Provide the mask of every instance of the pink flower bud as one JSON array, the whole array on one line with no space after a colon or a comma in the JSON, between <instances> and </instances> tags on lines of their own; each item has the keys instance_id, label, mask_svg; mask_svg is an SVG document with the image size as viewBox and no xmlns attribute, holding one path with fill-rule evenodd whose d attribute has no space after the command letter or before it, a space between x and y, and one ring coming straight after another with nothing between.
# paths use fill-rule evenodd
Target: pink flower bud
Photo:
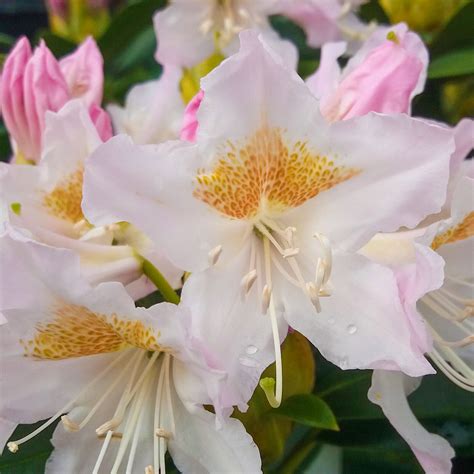
<instances>
[{"instance_id":1,"label":"pink flower bud","mask_svg":"<svg viewBox=\"0 0 474 474\"><path fill-rule=\"evenodd\" d=\"M98 105L92 104L89 110L89 112L91 119L94 124L101 139L104 142L111 138L113 134L112 130L112 126L110 117L108 113Z\"/></svg>"},{"instance_id":2,"label":"pink flower bud","mask_svg":"<svg viewBox=\"0 0 474 474\"><path fill-rule=\"evenodd\" d=\"M69 97L67 85L62 74L58 63L51 52L42 40L39 45L35 50L25 69L24 75L23 88L24 109L27 121L27 127L30 139L31 155L28 155L25 150L21 149L26 159L37 160L41 152L42 133L44 129L45 121L45 114L47 110L57 111L66 103Z\"/></svg>"},{"instance_id":3,"label":"pink flower bud","mask_svg":"<svg viewBox=\"0 0 474 474\"><path fill-rule=\"evenodd\" d=\"M201 103L204 96L204 91L200 90L188 104L185 110L184 114L183 123L180 134L180 139L192 142L196 141L196 136L198 127L197 114Z\"/></svg>"},{"instance_id":4,"label":"pink flower bud","mask_svg":"<svg viewBox=\"0 0 474 474\"><path fill-rule=\"evenodd\" d=\"M331 121L341 120L363 115L372 111L383 113L409 113L411 99L417 86L424 67L422 60L394 34L393 40L386 40L367 54L365 58L351 70L347 72L335 90L322 100L321 111L326 118Z\"/></svg>"},{"instance_id":5,"label":"pink flower bud","mask_svg":"<svg viewBox=\"0 0 474 474\"><path fill-rule=\"evenodd\" d=\"M59 63L42 40L32 55L30 44L26 38L21 38L7 58L3 70L0 91L0 108L17 157L31 161L38 161L41 155L42 137L45 125L45 115L47 111L58 111L67 101L76 97L81 97L89 107L93 105L100 106L103 82L102 57L93 39L86 40L74 53L64 59ZM110 118L103 112L93 111L101 136L110 136Z\"/></svg>"},{"instance_id":6,"label":"pink flower bud","mask_svg":"<svg viewBox=\"0 0 474 474\"><path fill-rule=\"evenodd\" d=\"M103 86L103 59L99 49L95 41L89 36L73 53L61 59L60 64L61 70L68 85L69 93L71 98L83 98L88 107L93 104L100 105L102 100Z\"/></svg>"},{"instance_id":7,"label":"pink flower bud","mask_svg":"<svg viewBox=\"0 0 474 474\"><path fill-rule=\"evenodd\" d=\"M25 150L25 154L31 155L30 142L28 132L27 120L25 115L23 93L23 83L25 68L32 54L29 42L24 36L17 43L5 61L2 74L2 85L0 93L0 100L3 119L6 127L18 147Z\"/></svg>"}]
</instances>

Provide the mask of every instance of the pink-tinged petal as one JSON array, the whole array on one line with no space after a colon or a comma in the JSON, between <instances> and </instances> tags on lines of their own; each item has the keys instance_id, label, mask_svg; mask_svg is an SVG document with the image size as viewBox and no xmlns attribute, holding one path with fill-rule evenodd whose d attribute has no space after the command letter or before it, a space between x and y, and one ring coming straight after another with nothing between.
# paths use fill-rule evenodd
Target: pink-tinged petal
<instances>
[{"instance_id":1,"label":"pink-tinged petal","mask_svg":"<svg viewBox=\"0 0 474 474\"><path fill-rule=\"evenodd\" d=\"M73 53L61 59L59 63L68 87L70 98L83 98L86 104L90 106L94 104L98 106L101 104L103 91L103 59L100 51L96 43L93 38L88 37Z\"/></svg>"},{"instance_id":2,"label":"pink-tinged petal","mask_svg":"<svg viewBox=\"0 0 474 474\"><path fill-rule=\"evenodd\" d=\"M111 138L113 135L111 118L107 112L99 106L92 104L89 110L90 117L96 128L101 140L104 142Z\"/></svg>"},{"instance_id":3,"label":"pink-tinged petal","mask_svg":"<svg viewBox=\"0 0 474 474\"><path fill-rule=\"evenodd\" d=\"M334 255L330 281L331 287L331 296L320 299L322 311L318 315L311 302L298 287L291 285L279 275L275 283L274 293L277 303L282 305L283 314L289 325L303 334L320 350L324 357L344 369L357 369L378 368L388 370L400 370L412 376L417 376L435 372L421 350L411 344L411 328L401 302L396 279L391 269L374 263L359 255ZM316 260L308 255L301 257L300 263L305 281L314 278L314 268L310 268L307 262Z\"/></svg>"},{"instance_id":4,"label":"pink-tinged petal","mask_svg":"<svg viewBox=\"0 0 474 474\"><path fill-rule=\"evenodd\" d=\"M358 250L378 232L393 232L402 227L413 228L427 216L439 212L445 200L449 171L449 159L455 145L451 132L404 115L387 116L371 113L364 116L334 123L313 136L311 140L314 148L321 155L337 160L338 164L357 171L353 177L320 194L289 213L288 224L297 227L307 241L311 241L314 232L321 232L337 247Z\"/></svg>"},{"instance_id":5,"label":"pink-tinged petal","mask_svg":"<svg viewBox=\"0 0 474 474\"><path fill-rule=\"evenodd\" d=\"M42 136L45 124L45 115L48 110L57 111L68 101L69 97L68 89L58 63L43 41L35 50L25 70L24 81L24 86L25 108L28 128L34 148L36 157L40 155L42 143Z\"/></svg>"},{"instance_id":6,"label":"pink-tinged petal","mask_svg":"<svg viewBox=\"0 0 474 474\"><path fill-rule=\"evenodd\" d=\"M192 67L210 56L214 50L214 39L212 31L204 33L201 26L211 17L213 6L212 2L194 2L178 1L172 3L166 8L155 14L153 21L158 44L155 57L158 62L164 65L174 65L188 67Z\"/></svg>"},{"instance_id":7,"label":"pink-tinged petal","mask_svg":"<svg viewBox=\"0 0 474 474\"><path fill-rule=\"evenodd\" d=\"M320 99L327 96L335 90L339 83L341 75L341 69L338 62L338 58L346 52L346 43L343 42L325 43L321 49L321 57L318 69L314 74L307 78L306 83L316 98Z\"/></svg>"},{"instance_id":8,"label":"pink-tinged petal","mask_svg":"<svg viewBox=\"0 0 474 474\"><path fill-rule=\"evenodd\" d=\"M375 370L373 374L372 383L368 395L370 401L380 406L385 415L392 425L410 446L425 472L435 474L450 474L452 466L451 459L456 455L454 451L446 440L439 436L428 432L418 421L411 410L406 397L418 386L417 381L400 373Z\"/></svg>"},{"instance_id":9,"label":"pink-tinged petal","mask_svg":"<svg viewBox=\"0 0 474 474\"><path fill-rule=\"evenodd\" d=\"M341 39L341 37L337 21L341 8L340 0L328 0L321 2L317 2L310 0L299 1L287 0L283 3L282 13L300 25L306 32L308 45L315 47L320 47L325 43Z\"/></svg>"},{"instance_id":10,"label":"pink-tinged petal","mask_svg":"<svg viewBox=\"0 0 474 474\"><path fill-rule=\"evenodd\" d=\"M335 92L324 99L321 110L324 116L330 121L341 120L366 114L371 111L391 114L396 113L408 113L410 106L410 101L423 67L421 61L415 56L411 56L403 46L387 39L383 44L369 53L363 62L342 80Z\"/></svg>"},{"instance_id":11,"label":"pink-tinged petal","mask_svg":"<svg viewBox=\"0 0 474 474\"><path fill-rule=\"evenodd\" d=\"M412 98L423 91L426 80L429 57L427 48L423 41L416 33L409 31L407 25L403 23L390 26L380 26L374 31L362 45L355 55L349 60L344 70L344 76L348 75L361 65L372 51L384 44L387 40L388 33L395 35L400 45L410 57L416 57L421 62L422 66L416 85L413 89L411 97Z\"/></svg>"},{"instance_id":12,"label":"pink-tinged petal","mask_svg":"<svg viewBox=\"0 0 474 474\"><path fill-rule=\"evenodd\" d=\"M2 74L2 85L0 94L0 98L3 120L9 133L14 141L16 145L27 158L34 157L36 150L28 132L28 124L25 112L24 91L24 79L25 69L32 54L30 44L27 38L23 37L17 43L14 48L7 57L4 64Z\"/></svg>"},{"instance_id":13,"label":"pink-tinged petal","mask_svg":"<svg viewBox=\"0 0 474 474\"><path fill-rule=\"evenodd\" d=\"M204 91L201 91L196 94L186 107L184 114L183 122L180 135L180 139L192 142L196 142L196 137L198 126L197 113L199 109L201 103L204 96Z\"/></svg>"}]
</instances>

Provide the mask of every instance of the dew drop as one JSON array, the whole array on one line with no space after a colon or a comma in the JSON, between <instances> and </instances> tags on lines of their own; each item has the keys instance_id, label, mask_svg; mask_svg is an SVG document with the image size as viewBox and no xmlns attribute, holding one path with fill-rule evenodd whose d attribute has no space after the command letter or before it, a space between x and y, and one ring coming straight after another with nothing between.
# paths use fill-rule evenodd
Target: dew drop
<instances>
[{"instance_id":1,"label":"dew drop","mask_svg":"<svg viewBox=\"0 0 474 474\"><path fill-rule=\"evenodd\" d=\"M357 327L355 325L351 324L348 327L347 325L347 330L350 335L351 333L351 335L356 333L357 331Z\"/></svg>"},{"instance_id":2,"label":"dew drop","mask_svg":"<svg viewBox=\"0 0 474 474\"><path fill-rule=\"evenodd\" d=\"M259 366L258 362L253 359L246 357L241 356L239 359L240 364L244 366L254 368Z\"/></svg>"},{"instance_id":3,"label":"dew drop","mask_svg":"<svg viewBox=\"0 0 474 474\"><path fill-rule=\"evenodd\" d=\"M252 355L258 352L258 348L256 346L250 345L246 348L246 352L248 355Z\"/></svg>"}]
</instances>

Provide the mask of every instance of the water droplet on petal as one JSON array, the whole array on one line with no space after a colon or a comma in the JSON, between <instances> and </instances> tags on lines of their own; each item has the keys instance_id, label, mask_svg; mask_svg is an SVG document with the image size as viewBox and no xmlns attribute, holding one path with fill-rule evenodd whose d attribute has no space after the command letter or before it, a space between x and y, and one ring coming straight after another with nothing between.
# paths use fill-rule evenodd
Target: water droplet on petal
<instances>
[{"instance_id":1,"label":"water droplet on petal","mask_svg":"<svg viewBox=\"0 0 474 474\"><path fill-rule=\"evenodd\" d=\"M239 361L241 365L248 367L255 368L259 366L259 363L255 360L247 357L241 356L243 357L239 357Z\"/></svg>"},{"instance_id":2,"label":"water droplet on petal","mask_svg":"<svg viewBox=\"0 0 474 474\"><path fill-rule=\"evenodd\" d=\"M248 355L252 355L258 352L258 348L256 346L250 345L246 348L246 352Z\"/></svg>"},{"instance_id":3,"label":"water droplet on petal","mask_svg":"<svg viewBox=\"0 0 474 474\"><path fill-rule=\"evenodd\" d=\"M357 332L357 328L354 324L350 324L347 328L348 333L351 334L355 334Z\"/></svg>"}]
</instances>

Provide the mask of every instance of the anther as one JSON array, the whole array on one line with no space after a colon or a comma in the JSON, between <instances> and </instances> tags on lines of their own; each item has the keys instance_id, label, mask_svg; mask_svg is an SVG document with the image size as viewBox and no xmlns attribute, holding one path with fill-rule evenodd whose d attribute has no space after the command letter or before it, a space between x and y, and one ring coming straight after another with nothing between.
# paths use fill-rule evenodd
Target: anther
<instances>
[{"instance_id":1,"label":"anther","mask_svg":"<svg viewBox=\"0 0 474 474\"><path fill-rule=\"evenodd\" d=\"M66 431L72 432L76 432L80 431L80 426L66 415L65 415L61 417L61 420Z\"/></svg>"},{"instance_id":2,"label":"anther","mask_svg":"<svg viewBox=\"0 0 474 474\"><path fill-rule=\"evenodd\" d=\"M285 237L290 244L291 245L293 246L293 239L294 235L296 232L296 228L294 227L287 227L284 231L284 233Z\"/></svg>"},{"instance_id":3,"label":"anther","mask_svg":"<svg viewBox=\"0 0 474 474\"><path fill-rule=\"evenodd\" d=\"M321 307L319 299L319 292L314 282L307 282L306 285L306 289L310 298L310 299L316 310L319 314L321 311Z\"/></svg>"},{"instance_id":4,"label":"anther","mask_svg":"<svg viewBox=\"0 0 474 474\"><path fill-rule=\"evenodd\" d=\"M245 275L244 276L241 281L242 296L246 296L249 292L257 278L257 273L256 269L253 269Z\"/></svg>"},{"instance_id":5,"label":"anther","mask_svg":"<svg viewBox=\"0 0 474 474\"><path fill-rule=\"evenodd\" d=\"M295 256L299 253L299 248L287 248L289 249L285 249L282 254L283 258L287 258Z\"/></svg>"},{"instance_id":6,"label":"anther","mask_svg":"<svg viewBox=\"0 0 474 474\"><path fill-rule=\"evenodd\" d=\"M113 418L112 419L106 422L102 425L97 428L95 433L99 436L106 434L109 431L113 431L114 429L118 427L122 420L118 420Z\"/></svg>"},{"instance_id":7,"label":"anther","mask_svg":"<svg viewBox=\"0 0 474 474\"><path fill-rule=\"evenodd\" d=\"M155 430L155 435L160 438L163 438L168 440L172 439L173 436L172 433L162 428L159 428Z\"/></svg>"},{"instance_id":8,"label":"anther","mask_svg":"<svg viewBox=\"0 0 474 474\"><path fill-rule=\"evenodd\" d=\"M155 474L155 472L153 466L150 465L145 468L145 474Z\"/></svg>"},{"instance_id":9,"label":"anther","mask_svg":"<svg viewBox=\"0 0 474 474\"><path fill-rule=\"evenodd\" d=\"M7 442L7 447L10 452L15 453L18 451L19 447L20 446L16 443L14 442L9 442L8 444Z\"/></svg>"},{"instance_id":10,"label":"anther","mask_svg":"<svg viewBox=\"0 0 474 474\"><path fill-rule=\"evenodd\" d=\"M215 265L217 262L222 252L222 245L218 245L210 251L209 250L208 256L210 265Z\"/></svg>"},{"instance_id":11,"label":"anther","mask_svg":"<svg viewBox=\"0 0 474 474\"><path fill-rule=\"evenodd\" d=\"M263 289L262 294L262 313L265 314L267 313L270 303L272 292L272 291L271 287L267 284L266 284Z\"/></svg>"},{"instance_id":12,"label":"anther","mask_svg":"<svg viewBox=\"0 0 474 474\"><path fill-rule=\"evenodd\" d=\"M122 439L123 437L123 433L119 432L113 431L111 437L117 439ZM106 434L99 434L101 435L97 435L97 436L99 439L103 439L106 438Z\"/></svg>"}]
</instances>

